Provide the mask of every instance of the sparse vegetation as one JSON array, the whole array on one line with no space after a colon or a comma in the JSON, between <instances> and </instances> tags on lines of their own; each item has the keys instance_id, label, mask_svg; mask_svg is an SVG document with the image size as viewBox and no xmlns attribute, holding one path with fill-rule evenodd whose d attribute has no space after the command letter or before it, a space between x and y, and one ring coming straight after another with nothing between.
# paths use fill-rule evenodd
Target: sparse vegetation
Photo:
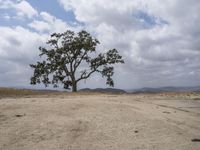
<instances>
[{"instance_id":1,"label":"sparse vegetation","mask_svg":"<svg viewBox=\"0 0 200 150\"><path fill-rule=\"evenodd\" d=\"M11 97L24 97L36 95L42 95L51 94L51 92L45 91L34 90L22 89L6 88L0 88L0 98ZM54 95L56 92L53 92Z\"/></svg>"},{"instance_id":2,"label":"sparse vegetation","mask_svg":"<svg viewBox=\"0 0 200 150\"><path fill-rule=\"evenodd\" d=\"M89 95L106 95L115 94L119 94L121 93L117 93L107 92L107 93L99 91L100 92L96 91L92 92L86 91L82 91L75 93L71 93L64 91L66 92L61 91L45 90L36 90L22 89L6 88L0 88L0 98L12 98L27 97L31 97L35 96L40 97L59 97L72 96Z\"/></svg>"}]
</instances>

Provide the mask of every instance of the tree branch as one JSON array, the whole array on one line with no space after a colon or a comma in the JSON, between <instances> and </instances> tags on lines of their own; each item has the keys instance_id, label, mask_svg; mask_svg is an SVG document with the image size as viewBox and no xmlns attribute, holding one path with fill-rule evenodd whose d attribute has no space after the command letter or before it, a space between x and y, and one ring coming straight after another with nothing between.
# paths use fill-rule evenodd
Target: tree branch
<instances>
[{"instance_id":1,"label":"tree branch","mask_svg":"<svg viewBox=\"0 0 200 150\"><path fill-rule=\"evenodd\" d=\"M75 61L74 68L75 71L77 68L80 64L84 58L87 53L86 49L84 53L82 56L79 61Z\"/></svg>"},{"instance_id":2,"label":"tree branch","mask_svg":"<svg viewBox=\"0 0 200 150\"><path fill-rule=\"evenodd\" d=\"M83 72L80 77L80 78L76 80L76 82L80 82L78 81L89 78L91 74L97 71L98 70L92 70L91 72L86 75L84 74L87 72ZM84 75L85 75L85 76L84 77Z\"/></svg>"}]
</instances>

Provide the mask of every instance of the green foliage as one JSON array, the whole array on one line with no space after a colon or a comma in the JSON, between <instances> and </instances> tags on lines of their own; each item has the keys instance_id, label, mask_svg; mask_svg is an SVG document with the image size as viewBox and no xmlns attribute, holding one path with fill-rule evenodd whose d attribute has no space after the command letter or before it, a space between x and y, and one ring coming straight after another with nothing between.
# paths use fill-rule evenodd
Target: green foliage
<instances>
[{"instance_id":1,"label":"green foliage","mask_svg":"<svg viewBox=\"0 0 200 150\"><path fill-rule=\"evenodd\" d=\"M42 83L46 86L53 84L56 88L59 84L63 84L65 89L72 87L72 91L77 91L77 83L82 80L89 78L92 74L96 72L101 74L102 76L107 78L106 84L111 85L109 86L114 86L114 83L112 79L114 72L113 64L124 63L124 61L121 56L116 49L112 49L105 53L101 53L95 57L96 52L96 48L99 43L97 39L92 37L87 31L83 31L76 33L69 30L63 33L56 33L52 34L50 39L47 43L52 48L48 49L44 47L40 47L39 50L41 51L40 56L44 56L45 61L39 62L29 65L34 69L34 73L31 79L31 84L38 84ZM88 65L87 69L83 69L80 64Z\"/></svg>"}]
</instances>

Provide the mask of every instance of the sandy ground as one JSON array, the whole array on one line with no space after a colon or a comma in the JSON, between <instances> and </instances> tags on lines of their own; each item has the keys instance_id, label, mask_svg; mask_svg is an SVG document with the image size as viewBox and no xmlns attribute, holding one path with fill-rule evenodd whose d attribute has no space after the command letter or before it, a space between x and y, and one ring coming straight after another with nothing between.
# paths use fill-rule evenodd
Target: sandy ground
<instances>
[{"instance_id":1,"label":"sandy ground","mask_svg":"<svg viewBox=\"0 0 200 150\"><path fill-rule=\"evenodd\" d=\"M37 97L21 98L6 98L0 99L0 150L200 150L200 142L193 142L192 139L200 139L200 100L180 97L171 98L163 96L161 97L138 95L83 95L77 96L44 97L42 98Z\"/></svg>"}]
</instances>

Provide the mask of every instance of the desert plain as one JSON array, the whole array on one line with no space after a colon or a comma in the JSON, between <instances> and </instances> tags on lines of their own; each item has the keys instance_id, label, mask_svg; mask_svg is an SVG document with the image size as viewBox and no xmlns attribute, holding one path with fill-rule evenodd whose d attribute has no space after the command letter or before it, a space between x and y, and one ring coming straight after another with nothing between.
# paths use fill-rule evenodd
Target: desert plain
<instances>
[{"instance_id":1,"label":"desert plain","mask_svg":"<svg viewBox=\"0 0 200 150\"><path fill-rule=\"evenodd\" d=\"M60 94L19 96L1 97L0 102L0 150L200 150L200 94L196 93L189 93L178 94L174 93L168 94L100 94L83 94Z\"/></svg>"}]
</instances>

